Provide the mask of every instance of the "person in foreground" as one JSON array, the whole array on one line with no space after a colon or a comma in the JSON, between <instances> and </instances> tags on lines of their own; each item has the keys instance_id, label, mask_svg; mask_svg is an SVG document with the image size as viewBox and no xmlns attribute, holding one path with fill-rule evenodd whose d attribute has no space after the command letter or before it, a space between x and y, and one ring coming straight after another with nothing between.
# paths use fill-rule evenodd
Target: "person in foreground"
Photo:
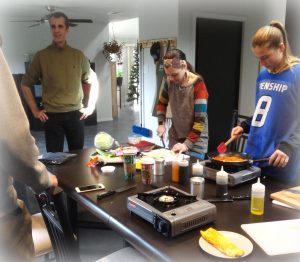
<instances>
[{"instance_id":1,"label":"person in foreground","mask_svg":"<svg viewBox=\"0 0 300 262\"><path fill-rule=\"evenodd\" d=\"M28 120L24 110L11 73L5 59L1 47L0 49L0 109L1 111L0 120L0 186L0 256L2 261L35 261L35 254L32 236L31 216L21 200L17 199L17 195L13 185L13 178L29 186L37 193L39 193L50 187L58 186L56 177L47 171L46 167L42 163L38 161L38 151L34 139L30 133Z\"/></svg>"},{"instance_id":2,"label":"person in foreground","mask_svg":"<svg viewBox=\"0 0 300 262\"><path fill-rule=\"evenodd\" d=\"M176 152L185 152L200 159L204 159L208 144L207 104L208 94L205 84L201 76L188 69L188 65L185 54L180 49L172 49L167 52L163 59L166 81L162 91L161 92L156 108L157 109L158 125L157 132L158 136L163 136L166 131L165 123L166 117L166 111L168 104L170 104L172 115L172 125L169 131L169 147Z\"/></svg>"},{"instance_id":3,"label":"person in foreground","mask_svg":"<svg viewBox=\"0 0 300 262\"><path fill-rule=\"evenodd\" d=\"M46 48L36 53L30 66L27 72L22 79L22 89L27 103L34 117L44 122L46 145L47 152L63 152L64 138L66 136L69 150L73 150L82 149L84 144L84 119L93 113L97 97L98 87L98 83L96 75L90 68L89 62L82 52L67 45L66 38L69 32L69 18L63 13L58 12L51 14L49 21L51 28L53 43ZM42 97L43 109L38 108L32 93L31 88L41 78L42 88ZM89 97L88 106L84 109L82 105L83 95L82 83L91 85L91 89Z\"/></svg>"},{"instance_id":4,"label":"person in foreground","mask_svg":"<svg viewBox=\"0 0 300 262\"><path fill-rule=\"evenodd\" d=\"M252 51L263 67L257 79L256 86L256 106L252 120L242 122L241 125L233 128L231 135L239 137L244 133L249 133L248 141L246 147L245 152L251 155L254 159L269 158L268 162L258 164L262 169L262 175L289 182L295 181L300 175L300 93L300 60L291 53L289 46L286 32L281 23L274 21L269 25L261 28L253 35L252 44Z\"/></svg>"}]
</instances>

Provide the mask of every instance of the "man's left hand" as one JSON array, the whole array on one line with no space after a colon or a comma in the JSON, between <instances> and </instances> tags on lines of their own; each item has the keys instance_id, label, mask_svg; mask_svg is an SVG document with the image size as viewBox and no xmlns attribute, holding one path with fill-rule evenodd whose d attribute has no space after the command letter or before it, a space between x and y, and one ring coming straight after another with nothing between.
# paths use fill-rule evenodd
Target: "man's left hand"
<instances>
[{"instance_id":1,"label":"man's left hand","mask_svg":"<svg viewBox=\"0 0 300 262\"><path fill-rule=\"evenodd\" d=\"M87 107L85 108L81 108L80 111L82 114L80 118L80 120L81 120L85 119L93 113L94 109L95 108L91 108Z\"/></svg>"},{"instance_id":2,"label":"man's left hand","mask_svg":"<svg viewBox=\"0 0 300 262\"><path fill-rule=\"evenodd\" d=\"M278 149L270 156L269 160L269 164L274 166L277 167L285 167L287 164L289 160L289 156L282 151Z\"/></svg>"}]
</instances>

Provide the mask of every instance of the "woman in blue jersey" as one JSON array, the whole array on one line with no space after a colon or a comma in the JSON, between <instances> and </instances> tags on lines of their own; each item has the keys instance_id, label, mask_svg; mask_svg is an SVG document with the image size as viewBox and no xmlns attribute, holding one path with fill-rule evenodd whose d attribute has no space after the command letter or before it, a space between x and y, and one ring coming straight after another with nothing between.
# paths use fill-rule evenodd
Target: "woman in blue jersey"
<instances>
[{"instance_id":1,"label":"woman in blue jersey","mask_svg":"<svg viewBox=\"0 0 300 262\"><path fill-rule=\"evenodd\" d=\"M269 161L259 165L262 169L262 175L289 182L293 182L300 178L300 166L299 168L300 157L300 61L297 57L293 56L289 48L286 32L281 23L274 21L269 25L260 28L255 34L252 40L252 51L263 67L257 79L256 86L256 106L252 120L243 122L238 126L232 129L232 135L239 137L244 133L249 133L248 141L245 152L249 154L255 159L269 157Z\"/></svg>"}]
</instances>

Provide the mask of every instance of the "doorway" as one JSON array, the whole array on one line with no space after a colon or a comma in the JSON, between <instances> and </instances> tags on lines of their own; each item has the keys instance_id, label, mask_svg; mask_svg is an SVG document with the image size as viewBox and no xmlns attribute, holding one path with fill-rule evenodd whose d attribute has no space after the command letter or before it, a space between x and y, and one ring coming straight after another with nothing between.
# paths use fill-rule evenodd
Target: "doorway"
<instances>
[{"instance_id":1,"label":"doorway","mask_svg":"<svg viewBox=\"0 0 300 262\"><path fill-rule=\"evenodd\" d=\"M197 18L196 23L196 48L195 52L196 56L195 66L196 72L200 73L203 77L209 93L208 108L209 134L209 140L208 151L215 151L221 141L226 141L230 135L233 110L238 108L241 55L241 47L243 23L239 21L232 21L215 19Z\"/></svg>"}]
</instances>

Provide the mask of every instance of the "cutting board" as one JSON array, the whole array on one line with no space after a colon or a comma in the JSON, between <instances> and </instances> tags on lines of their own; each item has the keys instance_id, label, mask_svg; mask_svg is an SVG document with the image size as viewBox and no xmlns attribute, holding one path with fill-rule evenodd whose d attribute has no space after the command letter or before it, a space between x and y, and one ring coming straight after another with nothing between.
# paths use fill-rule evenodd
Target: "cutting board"
<instances>
[{"instance_id":1,"label":"cutting board","mask_svg":"<svg viewBox=\"0 0 300 262\"><path fill-rule=\"evenodd\" d=\"M300 219L294 219L292 220L287 220L268 222L257 223L247 224L242 224L241 227L268 255L272 256L276 255L296 253L300 252Z\"/></svg>"},{"instance_id":2,"label":"cutting board","mask_svg":"<svg viewBox=\"0 0 300 262\"><path fill-rule=\"evenodd\" d=\"M282 190L283 191L276 192L271 194L270 196L271 198L289 205L297 209L300 209L300 194L298 194ZM300 192L300 186L296 186L298 187L289 188L292 189L299 190Z\"/></svg>"}]
</instances>

